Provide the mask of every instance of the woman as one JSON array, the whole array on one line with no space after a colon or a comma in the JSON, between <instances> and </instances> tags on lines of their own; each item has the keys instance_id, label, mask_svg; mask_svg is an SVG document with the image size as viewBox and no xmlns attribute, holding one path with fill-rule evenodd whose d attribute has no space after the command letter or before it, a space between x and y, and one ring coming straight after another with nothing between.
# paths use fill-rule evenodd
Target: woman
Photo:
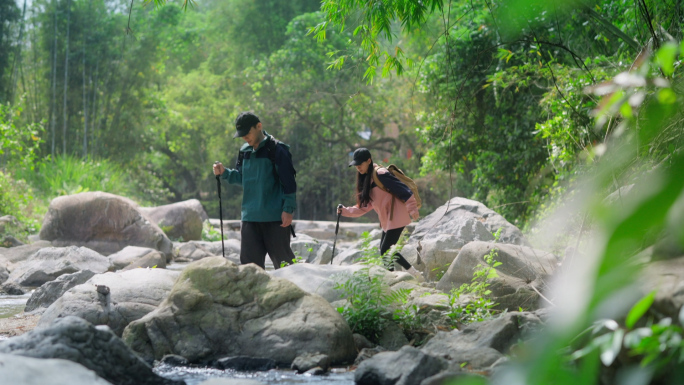
<instances>
[{"instance_id":1,"label":"woman","mask_svg":"<svg viewBox=\"0 0 684 385\"><path fill-rule=\"evenodd\" d=\"M411 217L416 221L419 217L416 200L410 188L400 181L385 168L378 166L377 177L380 182L389 192L379 188L373 180L372 173L375 167L369 150L365 148L359 148L354 152L352 161L348 167L355 166L358 172L357 177L356 196L357 204L352 207L340 207L337 212L346 217L360 217L373 209L377 212L383 232L380 245L380 252L383 256L391 247L397 243L404 228L411 222ZM395 261L419 280L424 280L422 276L401 254L395 253ZM394 270L391 265L390 270Z\"/></svg>"}]
</instances>

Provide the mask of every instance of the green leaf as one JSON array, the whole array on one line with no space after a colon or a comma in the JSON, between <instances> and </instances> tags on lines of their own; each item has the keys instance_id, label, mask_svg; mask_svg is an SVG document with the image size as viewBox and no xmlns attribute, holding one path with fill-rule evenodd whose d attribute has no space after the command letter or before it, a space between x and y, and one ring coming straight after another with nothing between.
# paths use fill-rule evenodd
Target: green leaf
<instances>
[{"instance_id":1,"label":"green leaf","mask_svg":"<svg viewBox=\"0 0 684 385\"><path fill-rule=\"evenodd\" d=\"M611 338L603 344L601 346L601 351L600 358L602 363L606 366L610 366L614 361L617 357L621 349L622 345L622 341L624 334L624 329L618 329L613 333Z\"/></svg>"},{"instance_id":2,"label":"green leaf","mask_svg":"<svg viewBox=\"0 0 684 385\"><path fill-rule=\"evenodd\" d=\"M662 46L656 53L655 57L657 62L660 66L665 76L671 76L674 71L674 64L676 57L679 52L679 47L676 43L669 42Z\"/></svg>"},{"instance_id":3,"label":"green leaf","mask_svg":"<svg viewBox=\"0 0 684 385\"><path fill-rule=\"evenodd\" d=\"M653 303L656 295L656 291L652 291L647 295L636 303L630 310L626 318L625 324L627 328L632 329L638 320L646 313Z\"/></svg>"},{"instance_id":4,"label":"green leaf","mask_svg":"<svg viewBox=\"0 0 684 385\"><path fill-rule=\"evenodd\" d=\"M672 89L668 88L664 88L659 91L657 95L658 100L663 104L672 104L676 102L677 98L676 94L674 93Z\"/></svg>"}]
</instances>

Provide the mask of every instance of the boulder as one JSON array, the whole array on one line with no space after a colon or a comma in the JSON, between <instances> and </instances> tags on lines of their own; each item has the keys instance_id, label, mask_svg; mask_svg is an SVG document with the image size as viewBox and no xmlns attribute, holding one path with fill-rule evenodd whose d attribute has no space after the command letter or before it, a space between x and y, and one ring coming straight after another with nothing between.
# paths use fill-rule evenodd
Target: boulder
<instances>
[{"instance_id":1,"label":"boulder","mask_svg":"<svg viewBox=\"0 0 684 385\"><path fill-rule=\"evenodd\" d=\"M94 276L96 274L89 270L83 270L75 273L63 275L52 281L46 282L33 292L27 302L24 311L26 312L30 312L40 308L47 308L64 294L65 292L73 287L84 283Z\"/></svg>"},{"instance_id":2,"label":"boulder","mask_svg":"<svg viewBox=\"0 0 684 385\"><path fill-rule=\"evenodd\" d=\"M87 369L81 365L64 359L43 359L33 358L10 354L0 354L0 376L3 384L30 385L112 385L111 383L99 377L94 371Z\"/></svg>"},{"instance_id":3,"label":"boulder","mask_svg":"<svg viewBox=\"0 0 684 385\"><path fill-rule=\"evenodd\" d=\"M134 246L128 246L120 251L109 256L109 259L111 264L110 269L111 271L122 270L128 270L141 267L147 267L166 268L166 257L156 250L149 248Z\"/></svg>"},{"instance_id":4,"label":"boulder","mask_svg":"<svg viewBox=\"0 0 684 385\"><path fill-rule=\"evenodd\" d=\"M332 247L326 243L322 243L312 238L305 240L303 236L299 236L292 240L290 245L295 255L300 258L305 262L313 264L330 264L332 253ZM296 239L301 237L302 239Z\"/></svg>"},{"instance_id":5,"label":"boulder","mask_svg":"<svg viewBox=\"0 0 684 385\"><path fill-rule=\"evenodd\" d=\"M245 356L238 356L236 357L225 357L211 362L211 366L218 369L224 370L249 371L268 371L277 367L275 360L264 358L257 358Z\"/></svg>"},{"instance_id":6,"label":"boulder","mask_svg":"<svg viewBox=\"0 0 684 385\"><path fill-rule=\"evenodd\" d=\"M0 353L8 353L21 356L48 359L58 358L75 362L95 372L99 376L113 384L122 385L156 385L179 384L179 382L165 379L154 374L151 367L143 361L132 351L106 326L95 326L78 317L67 317L57 321L48 327L35 329L24 334L4 341L0 341Z\"/></svg>"},{"instance_id":7,"label":"boulder","mask_svg":"<svg viewBox=\"0 0 684 385\"><path fill-rule=\"evenodd\" d=\"M68 316L78 316L96 325L108 325L120 337L125 327L131 322L139 319L156 308L169 293L180 272L163 269L134 269L120 272L110 272L94 276L85 283L74 287L65 292L61 297L46 309L39 321L38 326L50 325L56 319ZM108 287L108 292L101 288Z\"/></svg>"},{"instance_id":8,"label":"boulder","mask_svg":"<svg viewBox=\"0 0 684 385\"><path fill-rule=\"evenodd\" d=\"M10 248L25 245L25 244L14 237L15 236L9 235L4 235L0 241L1 246Z\"/></svg>"},{"instance_id":9,"label":"boulder","mask_svg":"<svg viewBox=\"0 0 684 385\"><path fill-rule=\"evenodd\" d=\"M15 283L11 282L7 282L0 286L0 292L5 293L9 295L24 295L25 293L24 288L23 290L20 286Z\"/></svg>"},{"instance_id":10,"label":"boulder","mask_svg":"<svg viewBox=\"0 0 684 385\"><path fill-rule=\"evenodd\" d=\"M303 373L315 368L321 368L324 372L327 371L330 365L330 359L327 355L323 354L311 354L307 353L300 356L296 357L291 366L292 370L297 370L298 373Z\"/></svg>"},{"instance_id":11,"label":"boulder","mask_svg":"<svg viewBox=\"0 0 684 385\"><path fill-rule=\"evenodd\" d=\"M379 336L378 340L378 344L384 348L389 351L396 351L400 349L405 345L409 345L409 341L404 334L403 330L395 323L391 321L386 322Z\"/></svg>"},{"instance_id":12,"label":"boulder","mask_svg":"<svg viewBox=\"0 0 684 385\"><path fill-rule=\"evenodd\" d=\"M464 198L457 197L452 199L421 220L416 226L407 243L417 244L440 234L446 234L459 235L465 237L474 237L470 239L463 239L464 243L474 240L484 240L475 238L480 235L480 230L473 224L471 220L479 221L490 235L501 229L499 242L527 246L531 246L519 229L507 221L503 217L479 202Z\"/></svg>"},{"instance_id":13,"label":"boulder","mask_svg":"<svg viewBox=\"0 0 684 385\"><path fill-rule=\"evenodd\" d=\"M360 350L354 362L354 366L358 366L362 362L374 356L379 353L387 351L388 350L381 346L376 346L372 348L366 348L360 349Z\"/></svg>"},{"instance_id":14,"label":"boulder","mask_svg":"<svg viewBox=\"0 0 684 385\"><path fill-rule=\"evenodd\" d=\"M334 289L335 284L346 282L353 273L361 271L365 266L360 264L348 266L324 265L319 265L304 263L296 263L268 273L274 277L283 278L295 284L301 289L310 294L316 294L324 298L329 302L339 301L344 293L342 290ZM377 266L371 268L372 274L381 276L387 285L390 286L400 282L413 279L409 274L389 271Z\"/></svg>"},{"instance_id":15,"label":"boulder","mask_svg":"<svg viewBox=\"0 0 684 385\"><path fill-rule=\"evenodd\" d=\"M175 240L180 239L184 241L197 240L201 240L202 232L202 223L209 218L200 202L196 199L184 201L156 207L140 208L140 211L147 216L150 220L161 228L168 237Z\"/></svg>"},{"instance_id":16,"label":"boulder","mask_svg":"<svg viewBox=\"0 0 684 385\"><path fill-rule=\"evenodd\" d=\"M540 297L537 291L543 292L550 276L555 270L557 266L557 259L553 254L523 246L476 241L468 244L462 248L447 271L437 284L437 289L448 292L453 288L458 288L463 284L472 282L474 272L478 264L485 265L483 257L495 250L497 254L494 259L502 264L495 268L498 276L489 280L492 299L497 302L500 309L517 309L521 307L530 310L537 309L540 305Z\"/></svg>"},{"instance_id":17,"label":"boulder","mask_svg":"<svg viewBox=\"0 0 684 385\"><path fill-rule=\"evenodd\" d=\"M449 332L438 332L421 350L428 354L443 358L459 365L464 363L473 370L488 368L501 359L518 340L531 329L542 323L534 314L528 312L524 313L510 312L496 319L473 323L461 330L453 330Z\"/></svg>"},{"instance_id":18,"label":"boulder","mask_svg":"<svg viewBox=\"0 0 684 385\"><path fill-rule=\"evenodd\" d=\"M477 240L493 241L494 237L484 227L480 222L473 219L468 219L469 224L473 225L473 228L469 227L458 229L460 233L456 235L448 234L437 234L421 242L422 249L420 257L424 265L424 271L428 279L433 280L439 280L445 274L449 267L465 244ZM468 230L474 230L469 235L477 234L477 236L469 236L463 237L463 229Z\"/></svg>"},{"instance_id":19,"label":"boulder","mask_svg":"<svg viewBox=\"0 0 684 385\"><path fill-rule=\"evenodd\" d=\"M677 319L684 304L684 257L673 259L653 262L645 267L644 272L640 277L644 294L656 290L656 295L653 307L659 312L673 319Z\"/></svg>"},{"instance_id":20,"label":"boulder","mask_svg":"<svg viewBox=\"0 0 684 385\"><path fill-rule=\"evenodd\" d=\"M38 251L44 248L52 247L52 244L48 241L40 241L28 244L16 247L8 248L0 248L0 255L10 266L26 260L32 255Z\"/></svg>"},{"instance_id":21,"label":"boulder","mask_svg":"<svg viewBox=\"0 0 684 385\"><path fill-rule=\"evenodd\" d=\"M56 279L60 276L66 274L71 274L83 270L89 270L98 273L104 272L108 270L110 263L108 259L100 254L88 248L84 247L68 246L70 247L53 247L40 249L12 271L7 282L13 282L23 286L40 286L45 283Z\"/></svg>"},{"instance_id":22,"label":"boulder","mask_svg":"<svg viewBox=\"0 0 684 385\"><path fill-rule=\"evenodd\" d=\"M350 248L338 253L336 249L336 254L332 262L333 265L350 265L358 263L363 256L363 254L361 250L353 248Z\"/></svg>"},{"instance_id":23,"label":"boulder","mask_svg":"<svg viewBox=\"0 0 684 385\"><path fill-rule=\"evenodd\" d=\"M124 331L124 340L143 357L156 360L167 354L178 354L193 362L209 361L226 356L245 355L258 358L269 358L288 365L299 355L305 353L320 353L329 355L332 363L346 363L354 359L355 349L351 331L341 315L321 297L307 293L285 279L274 278L254 264L239 266L221 257L210 257L190 264L184 269L168 297L151 313L139 320L132 322Z\"/></svg>"},{"instance_id":24,"label":"boulder","mask_svg":"<svg viewBox=\"0 0 684 385\"><path fill-rule=\"evenodd\" d=\"M423 380L438 373L447 368L448 364L445 360L425 353L420 350L410 346L406 346L395 352L382 352L377 354L372 357L361 362L354 375L355 384L360 385L410 385L419 384Z\"/></svg>"},{"instance_id":25,"label":"boulder","mask_svg":"<svg viewBox=\"0 0 684 385\"><path fill-rule=\"evenodd\" d=\"M210 242L204 241L193 241L180 243L174 243L174 260L177 262L189 262L196 261L203 258L222 255L222 248L225 247L225 253L226 257L233 254L240 254L241 241L237 239L224 239L223 246L221 241Z\"/></svg>"},{"instance_id":26,"label":"boulder","mask_svg":"<svg viewBox=\"0 0 684 385\"><path fill-rule=\"evenodd\" d=\"M189 363L187 359L181 356L175 355L166 355L159 361L163 364L171 366L185 366L189 365Z\"/></svg>"},{"instance_id":27,"label":"boulder","mask_svg":"<svg viewBox=\"0 0 684 385\"><path fill-rule=\"evenodd\" d=\"M86 192L73 195L57 197L51 202L41 228L40 239L51 241L54 246L67 246L71 245L84 246L106 255L112 254L121 250L127 246L138 246L152 248L161 252L167 257L167 262L171 257L172 242L155 223L151 223L139 210L137 204L126 198L103 192Z\"/></svg>"}]
</instances>

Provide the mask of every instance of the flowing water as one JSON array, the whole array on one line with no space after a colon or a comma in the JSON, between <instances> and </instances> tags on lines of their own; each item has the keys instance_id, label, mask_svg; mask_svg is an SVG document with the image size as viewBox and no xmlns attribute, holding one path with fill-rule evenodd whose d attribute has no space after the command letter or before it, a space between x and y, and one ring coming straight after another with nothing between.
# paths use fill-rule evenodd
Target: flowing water
<instances>
[{"instance_id":1,"label":"flowing water","mask_svg":"<svg viewBox=\"0 0 684 385\"><path fill-rule=\"evenodd\" d=\"M26 303L31 295L30 293L22 295L0 295L0 318L8 318L20 313L24 310Z\"/></svg>"},{"instance_id":2,"label":"flowing water","mask_svg":"<svg viewBox=\"0 0 684 385\"><path fill-rule=\"evenodd\" d=\"M258 381L265 384L304 384L327 385L354 385L353 373L344 369L332 369L331 372L324 375L316 376L304 374L298 374L294 371L288 370L273 370L262 372L239 372L231 370L222 370L206 368L182 367L177 367L161 364L154 369L155 373L166 378L177 380L184 380L187 385L197 385L204 381L213 378L249 379Z\"/></svg>"}]
</instances>

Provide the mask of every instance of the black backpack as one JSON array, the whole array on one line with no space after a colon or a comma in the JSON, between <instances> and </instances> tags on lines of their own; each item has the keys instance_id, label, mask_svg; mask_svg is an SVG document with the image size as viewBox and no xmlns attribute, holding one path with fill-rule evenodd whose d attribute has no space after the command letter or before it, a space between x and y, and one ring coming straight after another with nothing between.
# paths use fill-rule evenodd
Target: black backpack
<instances>
[{"instance_id":1,"label":"black backpack","mask_svg":"<svg viewBox=\"0 0 684 385\"><path fill-rule=\"evenodd\" d=\"M277 145L281 143L285 144L284 143L276 139L272 135L266 144L266 148L268 153L268 157L272 164L272 168L274 177L277 183L279 183L279 176L275 165L276 149ZM241 169L244 157L244 153L241 151L239 151L238 158L235 168L241 172ZM294 175L296 179L296 170L294 170Z\"/></svg>"}]
</instances>

